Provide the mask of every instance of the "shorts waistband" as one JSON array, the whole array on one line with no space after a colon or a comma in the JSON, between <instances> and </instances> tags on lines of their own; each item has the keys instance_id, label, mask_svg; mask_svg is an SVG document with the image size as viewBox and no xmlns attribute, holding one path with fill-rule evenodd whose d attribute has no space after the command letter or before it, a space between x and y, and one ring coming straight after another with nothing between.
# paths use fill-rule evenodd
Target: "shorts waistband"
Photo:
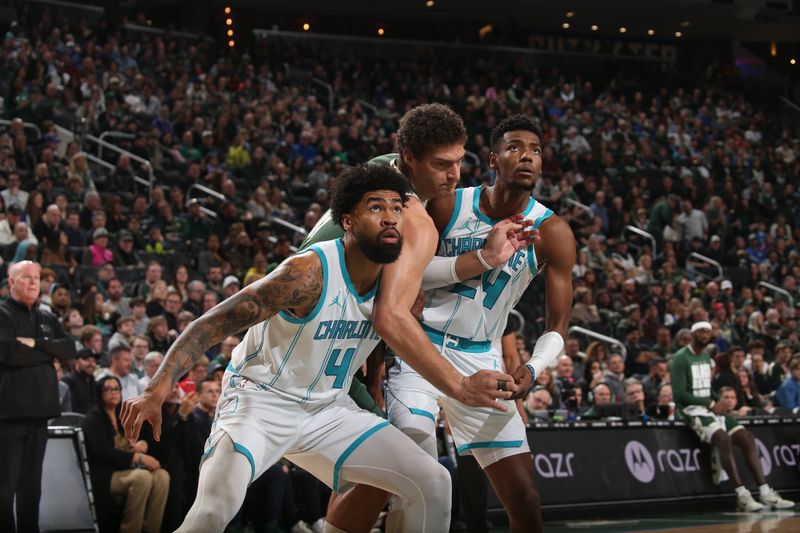
<instances>
[{"instance_id":1,"label":"shorts waistband","mask_svg":"<svg viewBox=\"0 0 800 533\"><path fill-rule=\"evenodd\" d=\"M423 323L422 326L427 335L434 345L469 353L481 353L491 351L491 341L476 341L461 337L444 333L429 327Z\"/></svg>"}]
</instances>

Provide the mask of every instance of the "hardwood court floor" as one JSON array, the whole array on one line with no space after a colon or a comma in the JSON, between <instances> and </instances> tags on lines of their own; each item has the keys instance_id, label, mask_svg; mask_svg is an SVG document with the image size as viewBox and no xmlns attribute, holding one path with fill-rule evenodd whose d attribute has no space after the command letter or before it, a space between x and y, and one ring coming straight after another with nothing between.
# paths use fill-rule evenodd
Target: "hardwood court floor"
<instances>
[{"instance_id":1,"label":"hardwood court floor","mask_svg":"<svg viewBox=\"0 0 800 533\"><path fill-rule=\"evenodd\" d=\"M635 532L684 533L800 533L800 512L794 510L756 513L718 512L698 513L677 513L669 515L660 515L652 514L648 516L612 519L561 520L545 523L545 533L598 533Z\"/></svg>"}]
</instances>

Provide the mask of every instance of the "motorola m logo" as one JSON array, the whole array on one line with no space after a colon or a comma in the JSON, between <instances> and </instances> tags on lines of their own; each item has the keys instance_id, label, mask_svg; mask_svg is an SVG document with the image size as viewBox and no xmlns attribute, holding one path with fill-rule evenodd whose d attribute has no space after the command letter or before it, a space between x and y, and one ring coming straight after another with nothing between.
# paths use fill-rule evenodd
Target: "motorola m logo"
<instances>
[{"instance_id":1,"label":"motorola m logo","mask_svg":"<svg viewBox=\"0 0 800 533\"><path fill-rule=\"evenodd\" d=\"M655 467L653 458L649 451L644 445L639 442L634 440L629 442L625 448L625 457L627 466L632 475L639 481L643 483L649 483L654 479L655 473Z\"/></svg>"},{"instance_id":2,"label":"motorola m logo","mask_svg":"<svg viewBox=\"0 0 800 533\"><path fill-rule=\"evenodd\" d=\"M659 450L656 455L656 462L647 448L641 443L637 441L631 441L626 445L625 452L626 462L629 470L636 479L643 483L650 483L654 478L657 470L663 473L668 470L678 473L697 472L701 470L699 459L701 451L699 448L686 448Z\"/></svg>"},{"instance_id":3,"label":"motorola m logo","mask_svg":"<svg viewBox=\"0 0 800 533\"><path fill-rule=\"evenodd\" d=\"M774 467L788 467L794 469L797 467L800 456L800 444L778 444L773 446L771 454L768 447L756 436L755 441L762 467L763 472L765 477L770 475Z\"/></svg>"}]
</instances>

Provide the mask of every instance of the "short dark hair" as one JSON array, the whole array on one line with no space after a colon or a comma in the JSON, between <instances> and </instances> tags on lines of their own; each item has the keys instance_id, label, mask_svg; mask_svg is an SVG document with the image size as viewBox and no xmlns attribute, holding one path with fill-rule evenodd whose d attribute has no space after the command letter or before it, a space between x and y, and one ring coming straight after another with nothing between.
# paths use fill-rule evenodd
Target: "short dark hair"
<instances>
[{"instance_id":1,"label":"short dark hair","mask_svg":"<svg viewBox=\"0 0 800 533\"><path fill-rule=\"evenodd\" d=\"M196 390L198 393L202 393L203 385L206 383L218 383L218 381L212 376L208 376L200 380L196 385Z\"/></svg>"},{"instance_id":2,"label":"short dark hair","mask_svg":"<svg viewBox=\"0 0 800 533\"><path fill-rule=\"evenodd\" d=\"M651 359L649 363L649 368L653 368L662 363L666 363L665 359L661 357L657 357L652 359Z\"/></svg>"},{"instance_id":3,"label":"short dark hair","mask_svg":"<svg viewBox=\"0 0 800 533\"><path fill-rule=\"evenodd\" d=\"M542 143L543 139L543 132L538 123L528 118L526 115L518 114L507 118L498 123L492 131L490 139L490 146L492 150L495 150L497 143L503 138L504 134L510 131L528 131L534 133Z\"/></svg>"},{"instance_id":4,"label":"short dark hair","mask_svg":"<svg viewBox=\"0 0 800 533\"><path fill-rule=\"evenodd\" d=\"M131 348L126 344L119 344L110 351L109 356L112 360L116 359L124 352L130 352Z\"/></svg>"},{"instance_id":5,"label":"short dark hair","mask_svg":"<svg viewBox=\"0 0 800 533\"><path fill-rule=\"evenodd\" d=\"M408 195L411 190L408 180L401 174L391 167L380 165L363 165L348 168L337 178L331 181L329 189L331 200L331 211L333 220L341 226L342 217L351 211L367 192L379 190L390 190L398 193L404 205Z\"/></svg>"},{"instance_id":6,"label":"short dark hair","mask_svg":"<svg viewBox=\"0 0 800 533\"><path fill-rule=\"evenodd\" d=\"M400 120L397 135L397 150L401 153L407 149L414 157L422 157L430 150L459 143L464 144L468 138L462 118L448 107L442 104L433 103L420 105L408 111Z\"/></svg>"},{"instance_id":7,"label":"short dark hair","mask_svg":"<svg viewBox=\"0 0 800 533\"><path fill-rule=\"evenodd\" d=\"M723 393L728 392L732 392L736 395L736 391L734 387L728 386L724 386L720 388L718 393L720 397L721 397Z\"/></svg>"}]
</instances>

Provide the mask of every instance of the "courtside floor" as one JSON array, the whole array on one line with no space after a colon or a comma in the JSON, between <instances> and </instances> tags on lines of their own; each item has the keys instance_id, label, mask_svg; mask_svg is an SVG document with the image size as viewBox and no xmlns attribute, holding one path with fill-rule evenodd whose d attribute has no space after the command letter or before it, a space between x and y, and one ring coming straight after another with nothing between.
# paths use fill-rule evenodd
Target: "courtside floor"
<instances>
[{"instance_id":1,"label":"courtside floor","mask_svg":"<svg viewBox=\"0 0 800 533\"><path fill-rule=\"evenodd\" d=\"M673 514L655 513L644 515L634 512L633 516L605 519L582 519L545 521L545 533L598 533L635 532L642 531L670 533L725 533L729 532L742 533L800 533L800 506L793 510L773 511L758 513L745 513L718 511L681 513L680 511ZM505 529L495 529L497 533Z\"/></svg>"}]
</instances>

